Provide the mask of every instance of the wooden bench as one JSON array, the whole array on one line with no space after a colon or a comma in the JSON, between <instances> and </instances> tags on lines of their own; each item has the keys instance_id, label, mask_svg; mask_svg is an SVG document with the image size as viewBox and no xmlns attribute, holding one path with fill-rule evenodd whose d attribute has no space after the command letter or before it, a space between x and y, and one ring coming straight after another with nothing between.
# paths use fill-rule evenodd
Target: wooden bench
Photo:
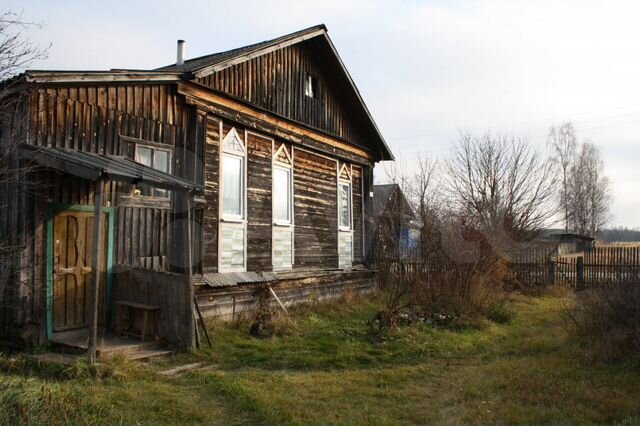
<instances>
[{"instance_id":1,"label":"wooden bench","mask_svg":"<svg viewBox=\"0 0 640 426\"><path fill-rule=\"evenodd\" d=\"M138 337L144 342L147 335L147 328L149 321L149 316L152 316L153 327L152 336L155 340L159 340L158 331L158 325L159 321L158 314L161 307L136 302L130 301L119 301L115 303L117 307L116 328L116 332L121 335L125 334ZM131 314L138 312L142 314L142 326L140 334L131 331L131 326L133 323L133 315ZM127 312L127 317L129 320L129 325L128 329L124 330L124 313Z\"/></svg>"}]
</instances>

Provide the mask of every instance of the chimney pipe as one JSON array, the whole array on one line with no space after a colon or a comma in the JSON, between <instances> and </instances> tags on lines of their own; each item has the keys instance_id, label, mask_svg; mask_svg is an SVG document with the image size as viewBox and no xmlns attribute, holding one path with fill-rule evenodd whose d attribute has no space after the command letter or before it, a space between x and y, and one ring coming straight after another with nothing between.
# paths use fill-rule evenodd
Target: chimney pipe
<instances>
[{"instance_id":1,"label":"chimney pipe","mask_svg":"<svg viewBox=\"0 0 640 426\"><path fill-rule=\"evenodd\" d=\"M183 40L178 40L177 43L177 60L176 65L183 65L185 60L185 41Z\"/></svg>"}]
</instances>

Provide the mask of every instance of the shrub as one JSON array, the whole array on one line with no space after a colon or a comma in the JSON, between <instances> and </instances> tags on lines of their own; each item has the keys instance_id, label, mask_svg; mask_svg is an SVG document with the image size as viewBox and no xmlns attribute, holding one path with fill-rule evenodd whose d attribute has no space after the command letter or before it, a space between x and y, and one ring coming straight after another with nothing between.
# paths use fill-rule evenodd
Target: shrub
<instances>
[{"instance_id":1,"label":"shrub","mask_svg":"<svg viewBox=\"0 0 640 426\"><path fill-rule=\"evenodd\" d=\"M272 322L274 314L273 309L270 302L271 296L268 284L263 284L258 287L255 294L257 298L257 306L256 308L253 322L250 328L250 334L255 337L270 337L273 333L273 326Z\"/></svg>"},{"instance_id":2,"label":"shrub","mask_svg":"<svg viewBox=\"0 0 640 426\"><path fill-rule=\"evenodd\" d=\"M487 318L492 321L499 324L504 324L508 323L512 320L514 315L512 311L508 309L507 304L503 301L498 301L493 303L488 307L487 314Z\"/></svg>"},{"instance_id":3,"label":"shrub","mask_svg":"<svg viewBox=\"0 0 640 426\"><path fill-rule=\"evenodd\" d=\"M577 293L572 303L567 307L565 314L571 329L581 338L588 342L593 349L595 355L607 361L614 361L632 355L640 353L640 286L631 284L590 289Z\"/></svg>"}]
</instances>

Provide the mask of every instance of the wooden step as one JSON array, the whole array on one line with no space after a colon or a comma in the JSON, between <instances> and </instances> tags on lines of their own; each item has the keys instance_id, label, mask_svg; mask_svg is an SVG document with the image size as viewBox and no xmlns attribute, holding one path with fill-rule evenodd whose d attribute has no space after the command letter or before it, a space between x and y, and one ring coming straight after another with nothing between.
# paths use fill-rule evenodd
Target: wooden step
<instances>
[{"instance_id":1,"label":"wooden step","mask_svg":"<svg viewBox=\"0 0 640 426\"><path fill-rule=\"evenodd\" d=\"M136 338L115 335L111 333L106 333L98 337L98 343L96 351L98 358L110 357L120 355L122 355L132 359L135 354L136 359L142 359L154 356L157 350L158 356L167 352L166 344L162 341L147 341L143 342ZM53 347L56 351L68 354L86 354L87 348L87 338L88 334L84 329L71 332L59 333L55 334L51 340ZM145 355L138 354L143 351Z\"/></svg>"},{"instance_id":2,"label":"wooden step","mask_svg":"<svg viewBox=\"0 0 640 426\"><path fill-rule=\"evenodd\" d=\"M166 349L150 349L146 350L141 350L137 352L133 352L126 355L127 358L133 360L144 360L152 358L159 357L171 356L173 353L173 351Z\"/></svg>"}]
</instances>

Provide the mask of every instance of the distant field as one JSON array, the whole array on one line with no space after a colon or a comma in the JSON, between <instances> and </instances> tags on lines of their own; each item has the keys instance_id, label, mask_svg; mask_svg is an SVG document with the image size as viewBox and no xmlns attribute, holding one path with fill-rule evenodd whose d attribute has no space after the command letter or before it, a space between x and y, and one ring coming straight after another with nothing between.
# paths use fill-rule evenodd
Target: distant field
<instances>
[{"instance_id":1,"label":"distant field","mask_svg":"<svg viewBox=\"0 0 640 426\"><path fill-rule=\"evenodd\" d=\"M600 247L640 247L640 242L615 242L611 243L597 242L597 246Z\"/></svg>"},{"instance_id":2,"label":"distant field","mask_svg":"<svg viewBox=\"0 0 640 426\"><path fill-rule=\"evenodd\" d=\"M609 424L623 421L625 425L640 424L640 368L637 362L608 366L592 359L588 348L568 337L560 313L568 299L550 296L538 298L516 296L510 304L517 316L509 325L488 324L480 330L446 331L422 325L397 330L381 340L370 335L368 322L381 307L377 300L366 300L344 306L318 306L298 311L299 319L280 325L282 337L258 340L249 337L246 322L236 326L212 324L215 348L142 365L119 360L108 362L96 372L81 362L71 367L38 367L19 357L0 357L0 416L3 423L18 424L376 424ZM175 365L203 361L212 368L169 378L156 373Z\"/></svg>"}]
</instances>

